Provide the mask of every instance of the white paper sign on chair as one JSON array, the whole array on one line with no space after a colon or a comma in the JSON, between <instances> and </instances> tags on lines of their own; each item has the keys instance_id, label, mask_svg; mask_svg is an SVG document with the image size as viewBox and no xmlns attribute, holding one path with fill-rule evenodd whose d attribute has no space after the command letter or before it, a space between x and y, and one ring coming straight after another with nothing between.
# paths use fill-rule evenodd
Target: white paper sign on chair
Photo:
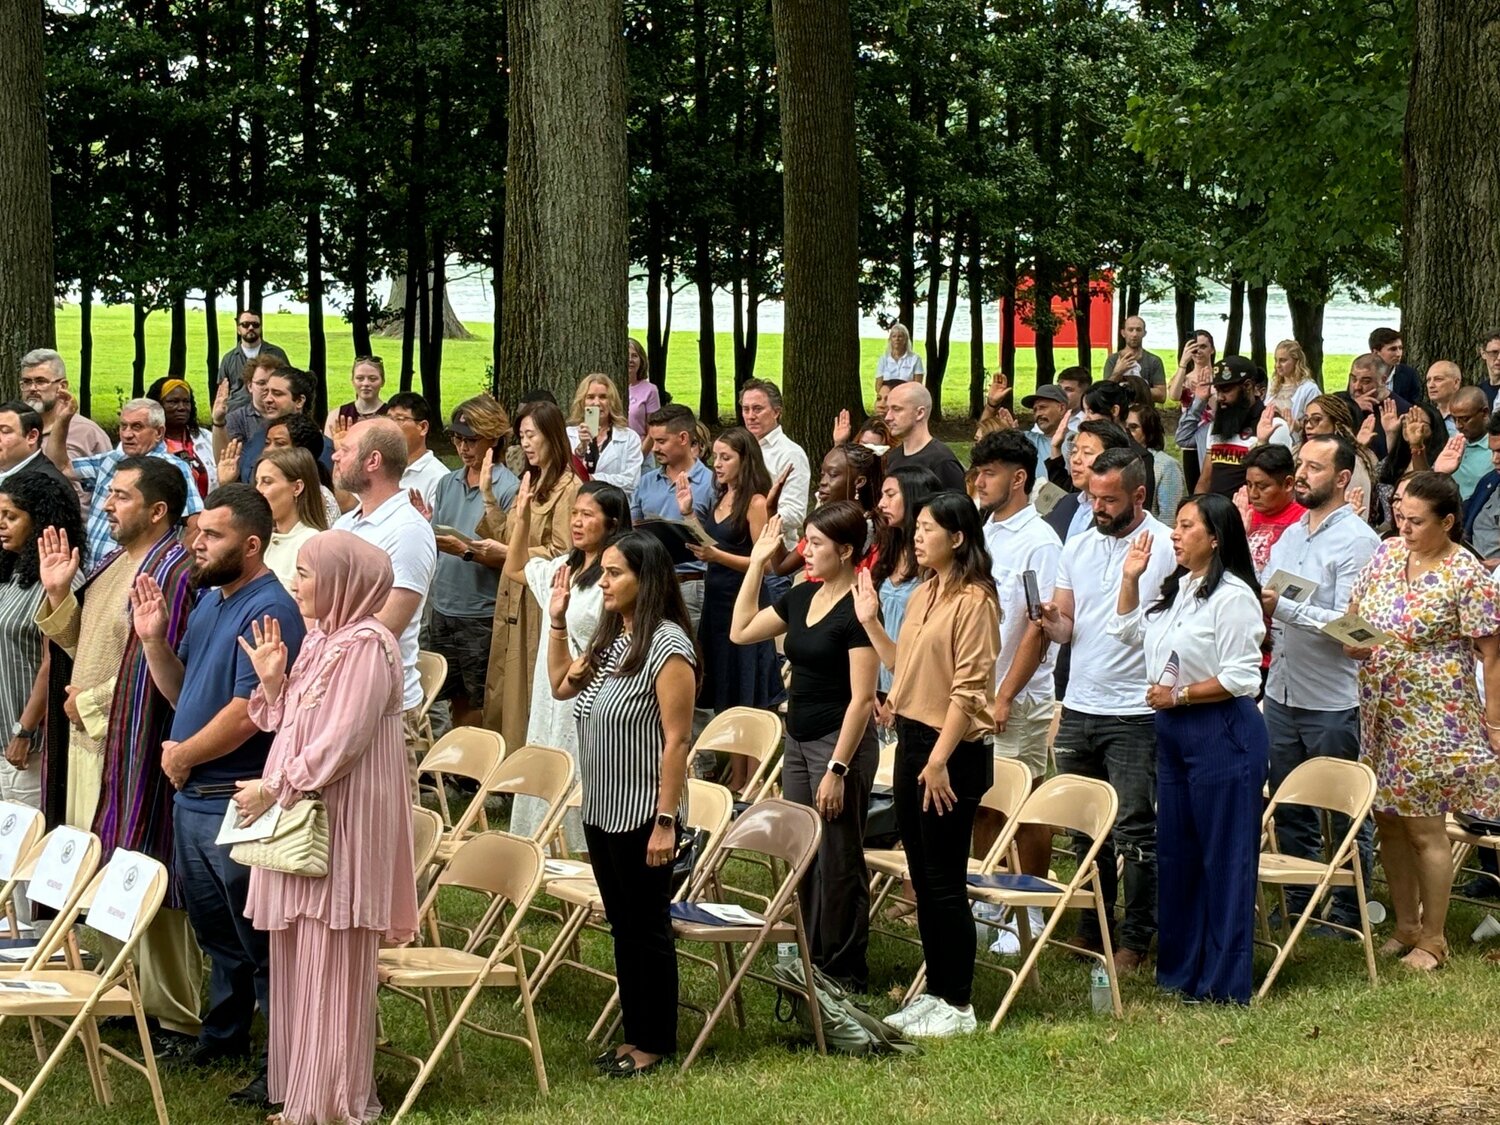
<instances>
[{"instance_id":1,"label":"white paper sign on chair","mask_svg":"<svg viewBox=\"0 0 1500 1125\"><path fill-rule=\"evenodd\" d=\"M0 802L0 880L10 880L21 858L21 848L32 826L42 815L41 811L13 802Z\"/></svg>"},{"instance_id":2,"label":"white paper sign on chair","mask_svg":"<svg viewBox=\"0 0 1500 1125\"><path fill-rule=\"evenodd\" d=\"M160 865L150 857L124 849L117 849L106 868L86 918L87 925L122 942L128 941L138 918L146 893Z\"/></svg>"},{"instance_id":3,"label":"white paper sign on chair","mask_svg":"<svg viewBox=\"0 0 1500 1125\"><path fill-rule=\"evenodd\" d=\"M64 909L77 872L89 845L89 834L67 826L59 826L49 835L47 843L37 863L27 893L32 900L59 910Z\"/></svg>"}]
</instances>

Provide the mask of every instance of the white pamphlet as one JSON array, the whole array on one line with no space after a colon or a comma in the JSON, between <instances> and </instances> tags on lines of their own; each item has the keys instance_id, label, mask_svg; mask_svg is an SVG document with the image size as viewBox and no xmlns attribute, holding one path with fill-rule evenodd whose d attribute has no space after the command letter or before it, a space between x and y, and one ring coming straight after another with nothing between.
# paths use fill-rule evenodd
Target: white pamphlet
<instances>
[{"instance_id":1,"label":"white pamphlet","mask_svg":"<svg viewBox=\"0 0 1500 1125\"><path fill-rule=\"evenodd\" d=\"M1305 603L1318 588L1319 583L1278 568L1265 583L1265 588L1274 592L1280 597L1299 603Z\"/></svg>"},{"instance_id":2,"label":"white pamphlet","mask_svg":"<svg viewBox=\"0 0 1500 1125\"><path fill-rule=\"evenodd\" d=\"M554 859L546 859L544 863L544 874L556 878L563 878L584 875L590 870L583 865Z\"/></svg>"},{"instance_id":3,"label":"white pamphlet","mask_svg":"<svg viewBox=\"0 0 1500 1125\"><path fill-rule=\"evenodd\" d=\"M35 953L39 947L39 943L29 943L24 945L4 948L0 948L0 961L18 963L23 963ZM62 961L66 958L63 950L58 949L50 956L49 961Z\"/></svg>"},{"instance_id":4,"label":"white pamphlet","mask_svg":"<svg viewBox=\"0 0 1500 1125\"><path fill-rule=\"evenodd\" d=\"M1350 612L1321 627L1321 632L1342 644L1358 648L1369 648L1391 643L1392 638L1357 614Z\"/></svg>"},{"instance_id":5,"label":"white pamphlet","mask_svg":"<svg viewBox=\"0 0 1500 1125\"><path fill-rule=\"evenodd\" d=\"M96 891L85 921L88 926L123 942L128 940L137 920L148 889L154 876L162 868L156 861L139 853L117 848L108 864Z\"/></svg>"},{"instance_id":6,"label":"white pamphlet","mask_svg":"<svg viewBox=\"0 0 1500 1125\"><path fill-rule=\"evenodd\" d=\"M1050 481L1044 480L1034 490L1033 505L1039 515L1045 517L1067 496L1068 492Z\"/></svg>"},{"instance_id":7,"label":"white pamphlet","mask_svg":"<svg viewBox=\"0 0 1500 1125\"><path fill-rule=\"evenodd\" d=\"M738 924L759 925L763 920L736 904L716 903L697 903L700 909L726 923Z\"/></svg>"},{"instance_id":8,"label":"white pamphlet","mask_svg":"<svg viewBox=\"0 0 1500 1125\"><path fill-rule=\"evenodd\" d=\"M22 845L31 827L42 815L41 811L13 802L0 802L0 880L10 879L22 857L20 853Z\"/></svg>"},{"instance_id":9,"label":"white pamphlet","mask_svg":"<svg viewBox=\"0 0 1500 1125\"><path fill-rule=\"evenodd\" d=\"M49 834L46 845L35 867L27 892L30 899L58 910L64 909L90 842L90 834L67 826L59 826Z\"/></svg>"},{"instance_id":10,"label":"white pamphlet","mask_svg":"<svg viewBox=\"0 0 1500 1125\"><path fill-rule=\"evenodd\" d=\"M67 990L64 986L54 981L9 979L0 977L0 993L24 993L54 996L67 996Z\"/></svg>"},{"instance_id":11,"label":"white pamphlet","mask_svg":"<svg viewBox=\"0 0 1500 1125\"><path fill-rule=\"evenodd\" d=\"M245 842L254 842L270 838L278 822L282 809L279 804L273 804L259 817L243 828L239 826L240 814L236 805L231 801L228 805L219 831L215 841L216 845L225 846Z\"/></svg>"}]
</instances>

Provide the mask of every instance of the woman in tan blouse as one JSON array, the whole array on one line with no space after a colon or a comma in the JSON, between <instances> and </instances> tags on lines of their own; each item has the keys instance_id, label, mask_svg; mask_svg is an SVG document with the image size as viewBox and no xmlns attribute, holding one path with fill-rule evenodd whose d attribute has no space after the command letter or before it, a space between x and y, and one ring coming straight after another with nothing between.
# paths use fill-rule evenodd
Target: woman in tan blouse
<instances>
[{"instance_id":1,"label":"woman in tan blouse","mask_svg":"<svg viewBox=\"0 0 1500 1125\"><path fill-rule=\"evenodd\" d=\"M895 669L884 711L893 716L899 741L894 783L898 823L918 907L918 920L928 972L927 992L887 1021L912 1037L947 1037L976 1029L971 999L976 934L965 889L973 821L981 798L993 780L993 760L982 738L993 730L994 678L999 642L999 606L979 517L973 502L961 493L935 493L917 515L914 542L917 564L933 574L910 596L898 643L891 640L879 621L879 600L869 572L860 573L855 610L883 663Z\"/></svg>"},{"instance_id":2,"label":"woman in tan blouse","mask_svg":"<svg viewBox=\"0 0 1500 1125\"><path fill-rule=\"evenodd\" d=\"M570 526L573 504L581 483L573 472L563 415L554 402L540 401L524 404L518 412L515 429L525 461L523 473L529 483L529 548L532 558L553 558L571 549ZM540 639L540 617L524 583L505 575L499 584L485 689L484 726L500 732L511 750L524 745L529 720L531 692ZM485 516L478 527L475 537L507 541L506 516L489 489L489 473L480 473L486 508Z\"/></svg>"}]
</instances>

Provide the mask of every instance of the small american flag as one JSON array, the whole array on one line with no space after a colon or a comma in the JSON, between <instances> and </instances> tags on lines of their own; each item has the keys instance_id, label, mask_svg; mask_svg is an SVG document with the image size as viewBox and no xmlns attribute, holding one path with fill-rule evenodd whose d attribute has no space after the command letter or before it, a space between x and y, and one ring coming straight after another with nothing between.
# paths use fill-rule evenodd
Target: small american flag
<instances>
[{"instance_id":1,"label":"small american flag","mask_svg":"<svg viewBox=\"0 0 1500 1125\"><path fill-rule=\"evenodd\" d=\"M1178 654L1174 649L1170 654L1164 668L1159 682L1160 686L1175 687L1180 671L1180 659Z\"/></svg>"}]
</instances>

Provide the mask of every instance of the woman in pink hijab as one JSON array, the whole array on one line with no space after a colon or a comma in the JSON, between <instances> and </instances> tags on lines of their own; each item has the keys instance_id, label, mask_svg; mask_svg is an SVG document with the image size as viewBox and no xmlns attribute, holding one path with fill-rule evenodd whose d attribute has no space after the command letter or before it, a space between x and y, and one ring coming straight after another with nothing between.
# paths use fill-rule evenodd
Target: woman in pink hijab
<instances>
[{"instance_id":1,"label":"woman in pink hijab","mask_svg":"<svg viewBox=\"0 0 1500 1125\"><path fill-rule=\"evenodd\" d=\"M330 872L326 878L291 876L259 868L252 871L246 915L270 935L269 1094L287 1125L373 1121L381 1112L373 1077L377 1011L377 960L380 943L403 943L414 937L417 920L406 753L402 730L402 673L397 641L375 618L393 583L388 555L346 531L334 530L309 538L298 554L293 594L303 616L315 622L289 675L278 624L270 618L254 630L255 646L244 644L261 682L249 702L249 716L263 730L277 732L261 780L244 782L234 800L244 818L255 818L276 802L286 809L310 794L320 795L329 812Z\"/></svg>"}]
</instances>

